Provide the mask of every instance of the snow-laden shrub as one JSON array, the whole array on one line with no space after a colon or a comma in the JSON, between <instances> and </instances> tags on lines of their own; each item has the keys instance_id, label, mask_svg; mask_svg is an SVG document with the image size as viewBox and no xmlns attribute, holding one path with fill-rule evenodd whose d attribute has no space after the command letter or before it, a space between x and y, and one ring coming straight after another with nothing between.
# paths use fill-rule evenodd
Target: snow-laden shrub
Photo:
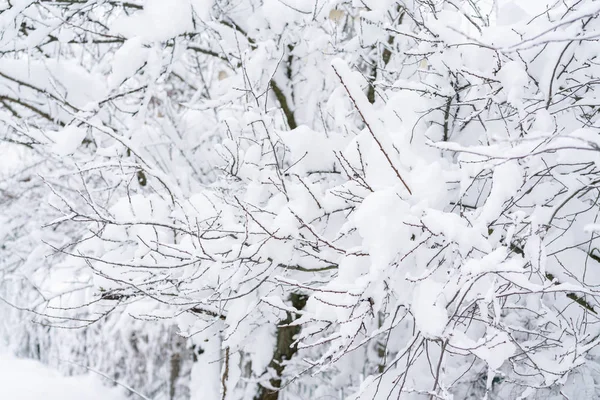
<instances>
[{"instance_id":1,"label":"snow-laden shrub","mask_svg":"<svg viewBox=\"0 0 600 400\"><path fill-rule=\"evenodd\" d=\"M596 30L600 5L597 1L395 1L387 0L146 1L142 3L111 1L21 2L4 7L0 22L9 32L1 39L0 101L7 140L26 146L26 156L45 164L20 172L39 184L28 199L42 203L30 209L46 229L20 233L18 246L2 250L9 258L25 250L46 261L33 267L20 256L9 276L28 278L24 307L35 311L38 319L60 326L100 325L85 332L132 332L120 317L144 320L133 329L150 340L149 348L172 348L173 335L160 335L175 324L193 355L179 368L189 368L190 392L193 399L415 398L592 398L597 397L598 289L598 159ZM151 386L130 370L125 377L149 392ZM27 210L15 205L5 218L29 218ZM162 371L167 355L149 363ZM78 345L59 340L59 348L71 351ZM166 389L155 398L176 398Z\"/></svg>"}]
</instances>

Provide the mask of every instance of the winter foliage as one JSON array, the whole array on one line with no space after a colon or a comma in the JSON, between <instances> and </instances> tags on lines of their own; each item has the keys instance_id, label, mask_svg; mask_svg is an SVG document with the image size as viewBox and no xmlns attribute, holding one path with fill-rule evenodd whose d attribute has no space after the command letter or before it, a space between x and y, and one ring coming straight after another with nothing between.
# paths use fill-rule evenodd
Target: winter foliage
<instances>
[{"instance_id":1,"label":"winter foliage","mask_svg":"<svg viewBox=\"0 0 600 400\"><path fill-rule=\"evenodd\" d=\"M100 370L132 398L212 400L396 399L590 399L600 397L600 157L599 82L600 0L4 0L0 2L0 286L3 340L16 354L54 365L69 373Z\"/></svg>"}]
</instances>

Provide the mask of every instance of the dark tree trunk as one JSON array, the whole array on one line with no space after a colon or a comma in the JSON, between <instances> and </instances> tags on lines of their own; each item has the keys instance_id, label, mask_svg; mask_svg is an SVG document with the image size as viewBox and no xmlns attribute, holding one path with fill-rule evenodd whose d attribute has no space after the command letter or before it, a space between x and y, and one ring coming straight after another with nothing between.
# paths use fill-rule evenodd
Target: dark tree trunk
<instances>
[{"instance_id":1,"label":"dark tree trunk","mask_svg":"<svg viewBox=\"0 0 600 400\"><path fill-rule=\"evenodd\" d=\"M291 359L297 351L297 346L293 345L294 338L300 331L300 327L296 326L286 327L285 325L292 323L297 317L294 313L287 312L287 318L280 323L277 332L277 338L275 350L273 357L269 365L270 368L274 370L276 375L269 381L270 385L276 390L268 389L260 385L257 394L253 400L277 400L279 395L279 389L282 383L282 377L286 361ZM299 294L291 294L290 299L293 307L298 310L302 310L306 304L308 296Z\"/></svg>"}]
</instances>

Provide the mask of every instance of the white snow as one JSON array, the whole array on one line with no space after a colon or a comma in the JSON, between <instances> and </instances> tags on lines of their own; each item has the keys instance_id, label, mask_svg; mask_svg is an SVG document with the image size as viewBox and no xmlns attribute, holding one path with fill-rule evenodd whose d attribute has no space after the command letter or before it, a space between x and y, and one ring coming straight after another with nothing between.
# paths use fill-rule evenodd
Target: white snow
<instances>
[{"instance_id":1,"label":"white snow","mask_svg":"<svg viewBox=\"0 0 600 400\"><path fill-rule=\"evenodd\" d=\"M111 27L114 32L130 38L138 36L148 41L148 42L166 40L189 31L193 29L192 20L192 6L189 0L146 0L144 4L143 10L132 15L119 18L113 23ZM201 8L195 7L195 11Z\"/></svg>"},{"instance_id":2,"label":"white snow","mask_svg":"<svg viewBox=\"0 0 600 400\"><path fill-rule=\"evenodd\" d=\"M126 41L120 49L115 53L112 65L112 70L111 74L108 78L108 83L111 88L116 88L124 81L135 73L148 59L148 50L143 45L141 38L135 37Z\"/></svg>"},{"instance_id":3,"label":"white snow","mask_svg":"<svg viewBox=\"0 0 600 400\"><path fill-rule=\"evenodd\" d=\"M66 377L36 361L15 358L8 355L0 355L0 399L9 400L124 400L125 398L120 389L109 388L102 383L103 378L99 376L94 376L90 374L78 376Z\"/></svg>"},{"instance_id":4,"label":"white snow","mask_svg":"<svg viewBox=\"0 0 600 400\"><path fill-rule=\"evenodd\" d=\"M18 354L32 354L63 372L58 356L73 357L158 400L239 400L255 398L257 386L272 389L276 363L283 366L281 397L287 400L341 398L384 399L518 397L526 387L536 388L529 397L555 399L548 394L560 385L571 399L600 398L600 326L596 307L600 282L600 205L600 141L597 130L598 66L598 1L513 0L445 2L402 2L400 9L394 0L186 0L66 1L0 0L0 125L0 298L37 313L1 309L0 333ZM0 366L0 399L119 399L128 394L94 373L68 378L36 362L2 356ZM298 352L279 361L281 322L293 314ZM86 331L45 329L46 319L72 327L118 307ZM304 308L293 303L297 294L309 296ZM180 376L174 377L176 359L181 361Z\"/></svg>"},{"instance_id":5,"label":"white snow","mask_svg":"<svg viewBox=\"0 0 600 400\"><path fill-rule=\"evenodd\" d=\"M429 280L425 280L416 287L414 293L413 301L411 305L411 310L415 317L415 322L417 327L426 338L434 339L442 337L448 321L448 313L446 309L446 300L443 294L443 285Z\"/></svg>"},{"instance_id":6,"label":"white snow","mask_svg":"<svg viewBox=\"0 0 600 400\"><path fill-rule=\"evenodd\" d=\"M75 152L86 136L86 129L81 127L70 125L57 132L48 131L47 134L54 143L52 147L52 151L59 156L65 156Z\"/></svg>"}]
</instances>

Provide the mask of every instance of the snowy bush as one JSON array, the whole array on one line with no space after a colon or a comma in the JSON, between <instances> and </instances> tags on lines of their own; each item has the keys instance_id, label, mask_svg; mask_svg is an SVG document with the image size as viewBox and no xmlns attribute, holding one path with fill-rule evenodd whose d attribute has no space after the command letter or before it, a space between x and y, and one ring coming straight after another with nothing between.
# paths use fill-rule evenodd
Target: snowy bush
<instances>
[{"instance_id":1,"label":"snowy bush","mask_svg":"<svg viewBox=\"0 0 600 400\"><path fill-rule=\"evenodd\" d=\"M248 0L42 1L6 1L1 14L0 113L8 153L19 152L18 168L0 183L3 282L6 303L28 311L49 329L24 328L48 351L76 356L155 398L230 399L468 399L588 399L600 396L598 273L599 151L596 85L600 77L597 54L600 2L592 0L536 1L485 0ZM7 340L25 352L14 330L6 329ZM14 322L32 315L15 311ZM82 338L97 350L91 355Z\"/></svg>"}]
</instances>

